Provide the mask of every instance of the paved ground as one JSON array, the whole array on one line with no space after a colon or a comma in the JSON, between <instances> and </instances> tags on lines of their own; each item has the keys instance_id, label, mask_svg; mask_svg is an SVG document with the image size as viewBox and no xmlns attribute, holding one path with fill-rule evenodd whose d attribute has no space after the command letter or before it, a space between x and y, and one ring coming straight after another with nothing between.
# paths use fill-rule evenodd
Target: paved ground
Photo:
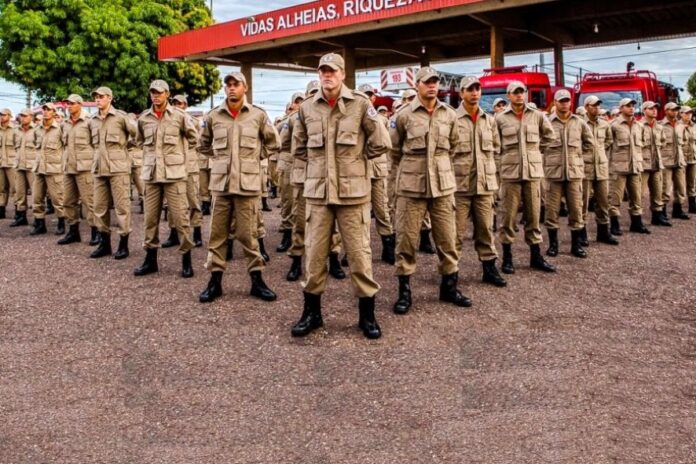
<instances>
[{"instance_id":1,"label":"paved ground","mask_svg":"<svg viewBox=\"0 0 696 464\"><path fill-rule=\"evenodd\" d=\"M406 316L395 316L391 310L397 282L390 268L375 260L375 273L384 290L378 295L379 318L385 337L367 342L356 329L356 301L351 297L349 281L332 281L324 298L325 330L299 341L288 334L301 309L301 285L283 280L290 259L275 252L264 276L281 297L271 305L247 297L249 282L238 258L224 278L225 297L206 307L196 301L208 278L202 267L205 250L195 250L196 278L180 279L178 257L171 249L162 252L160 275L135 278L131 270L141 262L142 216L135 215L131 258L124 261L86 259L90 249L86 244L58 247L55 236L27 237L28 228L11 229L0 220L0 463L8 463L499 463L696 463L696 284L696 219L646 236L624 235L621 247L591 245L589 259L582 261L569 257L568 231L563 232L558 274L550 276L528 271L526 246L515 245L517 272L504 290L482 285L472 247L468 247L460 265L463 288L475 301L469 311L437 303L436 259L421 254L415 282L415 308ZM270 250L278 244L276 208L267 216ZM375 256L381 248L373 231Z\"/></svg>"}]
</instances>

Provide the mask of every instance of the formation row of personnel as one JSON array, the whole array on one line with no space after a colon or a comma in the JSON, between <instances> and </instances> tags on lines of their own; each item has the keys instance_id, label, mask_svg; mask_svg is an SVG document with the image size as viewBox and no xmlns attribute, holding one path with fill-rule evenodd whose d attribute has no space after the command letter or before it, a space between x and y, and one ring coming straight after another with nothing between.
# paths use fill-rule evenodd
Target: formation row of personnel
<instances>
[{"instance_id":1,"label":"formation row of personnel","mask_svg":"<svg viewBox=\"0 0 696 464\"><path fill-rule=\"evenodd\" d=\"M516 237L518 209L522 206L526 242L530 249L530 267L549 273L557 269L542 256L541 211L544 197L550 256L558 254L559 211L563 197L568 204L573 256L587 257L586 225L590 196L594 197L598 241L613 244L621 233L618 218L624 190L628 190L632 232L650 233L642 223L641 190L644 181L650 190L654 225L669 225L664 204L674 190L673 217L684 218L681 193L695 181L694 129L687 117L677 124L675 108L668 104L666 121L654 121L654 103L644 103L645 123L634 120L634 100L621 100L621 116L610 124L600 117L601 102L593 95L584 101L588 119L570 113L570 94L562 89L555 94L555 113L549 117L526 104L526 87L514 81L506 88L509 104L494 116L480 109L481 83L474 77L465 77L460 84L462 105L456 110L438 100L439 74L430 67L421 68L416 75L417 87L389 120L377 112L367 94L344 86L344 61L339 54L323 55L318 66L319 80L310 82L305 93L293 95L289 114L275 126L262 109L246 102L247 83L241 72L224 76L225 102L207 114L199 134L191 116L168 104L169 89L165 81L154 81L149 89L153 105L134 121L111 106L111 90L102 87L94 93L100 112L90 119L75 111L62 129L51 121L52 104L46 104L43 125L36 129L37 157L34 166L34 195L40 199L44 181L50 194L53 175L63 174L84 204L91 204L98 230L98 246L92 256L110 255L108 208L112 201L119 221L120 245L115 257L127 257L127 238L130 228L128 198L128 140L143 148L142 178L145 183L145 262L133 272L142 276L157 271L158 228L164 198L168 204L170 225L177 231L183 278L192 276L191 195L187 195L187 165L198 153L210 158L209 188L213 195L209 251L205 266L212 276L199 298L204 304L220 297L231 237L242 245L251 279L251 294L268 302L277 298L261 277L266 262L259 238L263 233L262 205L265 159L275 157L280 190L283 239L279 251L288 251L292 261L287 280L296 280L305 272L303 313L292 329L293 336L305 336L322 325L321 301L328 275L338 259L339 243L344 248L359 309L359 327L367 338L378 338L382 333L375 317L375 296L381 288L373 278L370 239L371 212L376 217L383 247L382 260L394 263L399 286L394 312L405 315L412 306L410 276L416 272L416 255L431 228L441 276L439 299L463 308L473 302L458 289L458 265L469 220L473 223L474 244L483 268L483 281L503 288L507 283L497 270L493 228L497 197L504 213L499 238L503 245L502 273L515 273L511 246ZM24 125L13 133L13 143L1 143L3 154L15 148L21 165L22 137L31 129ZM93 202L79 185L94 182ZM35 221L42 221L40 201L35 198ZM91 169L70 171L73 160Z\"/></svg>"}]
</instances>

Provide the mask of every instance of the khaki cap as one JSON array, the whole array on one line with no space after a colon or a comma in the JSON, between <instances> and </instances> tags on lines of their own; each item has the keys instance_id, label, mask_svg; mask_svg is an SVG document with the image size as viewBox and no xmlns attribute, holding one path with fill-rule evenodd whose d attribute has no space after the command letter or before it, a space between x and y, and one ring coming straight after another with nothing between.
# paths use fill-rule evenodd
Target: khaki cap
<instances>
[{"instance_id":1,"label":"khaki cap","mask_svg":"<svg viewBox=\"0 0 696 464\"><path fill-rule=\"evenodd\" d=\"M312 80L307 84L306 89L306 95L308 96L315 92L320 88L320 84L318 80Z\"/></svg>"},{"instance_id":2,"label":"khaki cap","mask_svg":"<svg viewBox=\"0 0 696 464\"><path fill-rule=\"evenodd\" d=\"M461 91L463 89L468 89L472 86L476 84L480 86L480 82L478 78L474 76L466 76L461 79L459 87Z\"/></svg>"},{"instance_id":3,"label":"khaki cap","mask_svg":"<svg viewBox=\"0 0 696 464\"><path fill-rule=\"evenodd\" d=\"M33 112L30 108L26 108L17 113L21 116L33 116Z\"/></svg>"},{"instance_id":4,"label":"khaki cap","mask_svg":"<svg viewBox=\"0 0 696 464\"><path fill-rule=\"evenodd\" d=\"M323 66L327 66L334 70L343 70L345 67L344 59L341 55L334 53L329 53L322 56L316 69L319 69Z\"/></svg>"},{"instance_id":5,"label":"khaki cap","mask_svg":"<svg viewBox=\"0 0 696 464\"><path fill-rule=\"evenodd\" d=\"M682 105L680 109L680 113L686 114L687 113L693 113L693 109L691 107L684 105Z\"/></svg>"},{"instance_id":6,"label":"khaki cap","mask_svg":"<svg viewBox=\"0 0 696 464\"><path fill-rule=\"evenodd\" d=\"M619 103L619 107L627 106L633 104L634 106L637 102L634 99L628 98L623 98Z\"/></svg>"},{"instance_id":7,"label":"khaki cap","mask_svg":"<svg viewBox=\"0 0 696 464\"><path fill-rule=\"evenodd\" d=\"M612 108L610 112L610 115L613 116L617 116L621 113L620 112L619 108Z\"/></svg>"},{"instance_id":8,"label":"khaki cap","mask_svg":"<svg viewBox=\"0 0 696 464\"><path fill-rule=\"evenodd\" d=\"M493 103L493 107L495 107L499 105L500 103L507 104L506 100L502 98L498 97L500 98L496 98Z\"/></svg>"},{"instance_id":9,"label":"khaki cap","mask_svg":"<svg viewBox=\"0 0 696 464\"><path fill-rule=\"evenodd\" d=\"M97 90L92 91L92 95L96 95L109 96L113 97L113 93L111 89L110 88L105 86L102 86L96 89Z\"/></svg>"},{"instance_id":10,"label":"khaki cap","mask_svg":"<svg viewBox=\"0 0 696 464\"><path fill-rule=\"evenodd\" d=\"M358 89L359 91L366 94L375 94L376 92L374 88L369 84L363 84L358 87Z\"/></svg>"},{"instance_id":11,"label":"khaki cap","mask_svg":"<svg viewBox=\"0 0 696 464\"><path fill-rule=\"evenodd\" d=\"M641 106L642 110L645 110L651 108L659 107L659 104L656 103L652 101L645 101Z\"/></svg>"},{"instance_id":12,"label":"khaki cap","mask_svg":"<svg viewBox=\"0 0 696 464\"><path fill-rule=\"evenodd\" d=\"M81 104L83 103L83 99L80 95L76 94L72 94L68 96L64 101L73 103L77 103Z\"/></svg>"},{"instance_id":13,"label":"khaki cap","mask_svg":"<svg viewBox=\"0 0 696 464\"><path fill-rule=\"evenodd\" d=\"M664 108L665 110L680 109L680 105L677 104L673 102L670 102L666 104Z\"/></svg>"},{"instance_id":14,"label":"khaki cap","mask_svg":"<svg viewBox=\"0 0 696 464\"><path fill-rule=\"evenodd\" d=\"M587 111L584 106L579 106L578 108L577 106L575 113L579 115L583 116L587 114Z\"/></svg>"},{"instance_id":15,"label":"khaki cap","mask_svg":"<svg viewBox=\"0 0 696 464\"><path fill-rule=\"evenodd\" d=\"M560 89L555 92L554 96L554 100L557 101L570 100L571 98L571 93L566 89Z\"/></svg>"},{"instance_id":16,"label":"khaki cap","mask_svg":"<svg viewBox=\"0 0 696 464\"><path fill-rule=\"evenodd\" d=\"M169 92L169 86L164 80L158 79L153 81L152 82L149 87L149 90L154 90L158 92Z\"/></svg>"},{"instance_id":17,"label":"khaki cap","mask_svg":"<svg viewBox=\"0 0 696 464\"><path fill-rule=\"evenodd\" d=\"M595 95L590 95L585 98L583 105L586 106L594 106L602 103L602 101Z\"/></svg>"},{"instance_id":18,"label":"khaki cap","mask_svg":"<svg viewBox=\"0 0 696 464\"><path fill-rule=\"evenodd\" d=\"M296 92L292 95L291 100L292 104L293 103L297 100L300 99L300 100L304 100L305 96L306 95L301 92Z\"/></svg>"},{"instance_id":19,"label":"khaki cap","mask_svg":"<svg viewBox=\"0 0 696 464\"><path fill-rule=\"evenodd\" d=\"M177 94L179 95L175 95L172 99L172 101L177 101L185 104L189 104L188 103L186 96L181 94Z\"/></svg>"},{"instance_id":20,"label":"khaki cap","mask_svg":"<svg viewBox=\"0 0 696 464\"><path fill-rule=\"evenodd\" d=\"M506 91L506 93L511 94L509 93L514 93L516 90L521 89L525 92L527 91L525 84L519 81L513 81L508 84Z\"/></svg>"},{"instance_id":21,"label":"khaki cap","mask_svg":"<svg viewBox=\"0 0 696 464\"><path fill-rule=\"evenodd\" d=\"M234 80L243 84L247 87L247 82L245 76L240 72L231 72L224 77L223 81L226 85L229 81L230 80Z\"/></svg>"},{"instance_id":22,"label":"khaki cap","mask_svg":"<svg viewBox=\"0 0 696 464\"><path fill-rule=\"evenodd\" d=\"M379 112L384 112L382 111L387 112L388 110L388 108L386 106L382 105L377 108L378 113Z\"/></svg>"},{"instance_id":23,"label":"khaki cap","mask_svg":"<svg viewBox=\"0 0 696 464\"><path fill-rule=\"evenodd\" d=\"M6 114L12 116L12 112L11 109L7 108L2 108L4 109L0 110L0 114L2 115Z\"/></svg>"},{"instance_id":24,"label":"khaki cap","mask_svg":"<svg viewBox=\"0 0 696 464\"><path fill-rule=\"evenodd\" d=\"M422 67L417 71L415 78L416 82L426 81L434 77L436 77L439 81L439 74L434 68L430 67Z\"/></svg>"},{"instance_id":25,"label":"khaki cap","mask_svg":"<svg viewBox=\"0 0 696 464\"><path fill-rule=\"evenodd\" d=\"M56 107L54 103L50 102L48 102L43 104L42 105L42 109L49 109L55 111L56 111Z\"/></svg>"},{"instance_id":26,"label":"khaki cap","mask_svg":"<svg viewBox=\"0 0 696 464\"><path fill-rule=\"evenodd\" d=\"M410 89L410 88L405 90L402 96L402 99L405 100L409 98L414 97L418 94L417 93L414 89Z\"/></svg>"}]
</instances>

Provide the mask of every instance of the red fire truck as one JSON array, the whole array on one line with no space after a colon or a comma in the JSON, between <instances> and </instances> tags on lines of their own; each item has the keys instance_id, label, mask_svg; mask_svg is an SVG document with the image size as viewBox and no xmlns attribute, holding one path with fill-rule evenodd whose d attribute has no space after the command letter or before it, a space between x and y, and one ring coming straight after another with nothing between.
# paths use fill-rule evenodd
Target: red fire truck
<instances>
[{"instance_id":1,"label":"red fire truck","mask_svg":"<svg viewBox=\"0 0 696 464\"><path fill-rule=\"evenodd\" d=\"M551 85L548 74L536 71L528 71L526 66L513 66L505 67L484 69L484 74L480 79L482 90L482 96L480 104L485 111L492 112L493 103L496 98L504 98L507 102L507 97L506 92L508 84L513 81L519 81L525 84L528 90L528 102L532 102L541 110L546 110L553 102L553 95L556 90L563 87Z\"/></svg>"}]
</instances>

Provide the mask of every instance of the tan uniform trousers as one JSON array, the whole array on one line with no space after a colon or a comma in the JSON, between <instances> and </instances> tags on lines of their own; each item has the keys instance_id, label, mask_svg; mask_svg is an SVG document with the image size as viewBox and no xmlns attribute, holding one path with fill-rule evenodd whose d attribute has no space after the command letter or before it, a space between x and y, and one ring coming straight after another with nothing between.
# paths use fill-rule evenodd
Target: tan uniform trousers
<instances>
[{"instance_id":1,"label":"tan uniform trousers","mask_svg":"<svg viewBox=\"0 0 696 464\"><path fill-rule=\"evenodd\" d=\"M293 216L292 212L293 208L293 187L290 181L292 170L288 169L287 170L279 171L279 183L281 203L281 216L280 231L293 230Z\"/></svg>"},{"instance_id":2,"label":"tan uniform trousers","mask_svg":"<svg viewBox=\"0 0 696 464\"><path fill-rule=\"evenodd\" d=\"M96 225L101 233L110 233L110 215L109 206L113 204L119 226L118 234L123 236L130 234L131 230L130 187L130 174L126 173L112 176L94 177L94 200L93 207Z\"/></svg>"},{"instance_id":3,"label":"tan uniform trousers","mask_svg":"<svg viewBox=\"0 0 696 464\"><path fill-rule=\"evenodd\" d=\"M686 181L687 197L696 197L696 164L687 164L685 171L686 175Z\"/></svg>"},{"instance_id":4,"label":"tan uniform trousers","mask_svg":"<svg viewBox=\"0 0 696 464\"><path fill-rule=\"evenodd\" d=\"M571 180L569 181L548 181L546 189L546 211L545 226L549 229L557 229L560 227L559 222L559 213L561 206L561 201L565 196L569 215L569 229L575 231L580 230L584 227L584 223L582 215L583 207L583 180Z\"/></svg>"},{"instance_id":5,"label":"tan uniform trousers","mask_svg":"<svg viewBox=\"0 0 696 464\"><path fill-rule=\"evenodd\" d=\"M626 175L618 174L613 174L612 178L610 196L610 206L609 211L610 217L616 217L620 216L620 210L621 202L623 198L624 190L628 189L629 201L629 213L632 217L642 215L641 197L642 193L641 178L641 174L630 174Z\"/></svg>"},{"instance_id":6,"label":"tan uniform trousers","mask_svg":"<svg viewBox=\"0 0 696 464\"><path fill-rule=\"evenodd\" d=\"M661 212L664 206L662 190L663 187L662 182L662 172L658 170L659 171L644 171L642 174L642 191L645 191L646 187L649 191L650 203L650 210L654 212Z\"/></svg>"},{"instance_id":7,"label":"tan uniform trousers","mask_svg":"<svg viewBox=\"0 0 696 464\"><path fill-rule=\"evenodd\" d=\"M0 168L0 206L7 206L11 199L13 199L13 194L15 189L14 174L14 170L10 168Z\"/></svg>"},{"instance_id":8,"label":"tan uniform trousers","mask_svg":"<svg viewBox=\"0 0 696 464\"><path fill-rule=\"evenodd\" d=\"M199 183L199 173L189 173L186 182L186 188L187 200L190 213L190 227L201 227L202 223L202 215L199 191L200 190Z\"/></svg>"},{"instance_id":9,"label":"tan uniform trousers","mask_svg":"<svg viewBox=\"0 0 696 464\"><path fill-rule=\"evenodd\" d=\"M386 178L380 178L378 179L371 179L371 207L375 218L377 231L380 236L389 236L393 234L393 230L390 217L386 187Z\"/></svg>"},{"instance_id":10,"label":"tan uniform trousers","mask_svg":"<svg viewBox=\"0 0 696 464\"><path fill-rule=\"evenodd\" d=\"M498 257L494 242L494 236L492 231L494 212L495 194L488 195L455 196L456 206L457 253L461 256L463 245L465 240L467 224L471 215L474 228L474 245L480 261L488 261L496 259Z\"/></svg>"},{"instance_id":11,"label":"tan uniform trousers","mask_svg":"<svg viewBox=\"0 0 696 464\"><path fill-rule=\"evenodd\" d=\"M454 204L455 202L453 194L436 198L413 198L397 196L396 215L396 275L410 275L416 272L416 254L419 247L420 231L427 211L432 222L432 232L439 260L438 270L441 275L455 274L458 270L457 236L456 231Z\"/></svg>"},{"instance_id":12,"label":"tan uniform trousers","mask_svg":"<svg viewBox=\"0 0 696 464\"><path fill-rule=\"evenodd\" d=\"M261 205L258 209L257 218L257 233L256 238L261 239L265 238L266 234L265 222L263 216L262 208ZM231 221L230 225L229 240L235 240L235 236L236 222L234 216Z\"/></svg>"},{"instance_id":13,"label":"tan uniform trousers","mask_svg":"<svg viewBox=\"0 0 696 464\"><path fill-rule=\"evenodd\" d=\"M303 194L304 188L302 187L293 186L293 201L292 214L293 218L292 241L291 247L288 251L288 256L303 256L305 252L306 209L306 201ZM334 231L331 241L330 254L341 254L341 235L336 231Z\"/></svg>"},{"instance_id":14,"label":"tan uniform trousers","mask_svg":"<svg viewBox=\"0 0 696 464\"><path fill-rule=\"evenodd\" d=\"M594 210L596 223L604 225L609 223L609 180L589 180L585 179L583 182L583 208L582 212L583 224L586 226L589 209L590 196L593 195L595 202L595 208Z\"/></svg>"},{"instance_id":15,"label":"tan uniform trousers","mask_svg":"<svg viewBox=\"0 0 696 464\"><path fill-rule=\"evenodd\" d=\"M26 211L28 206L28 201L27 199L30 188L33 183L33 175L31 171L21 170L14 170L14 177L15 199L17 211Z\"/></svg>"},{"instance_id":16,"label":"tan uniform trousers","mask_svg":"<svg viewBox=\"0 0 696 464\"><path fill-rule=\"evenodd\" d=\"M271 186L278 186L279 180L279 173L277 167L277 160L269 160L269 178Z\"/></svg>"},{"instance_id":17,"label":"tan uniform trousers","mask_svg":"<svg viewBox=\"0 0 696 464\"><path fill-rule=\"evenodd\" d=\"M541 184L540 180L513 182L503 181L504 190L503 205L503 219L499 235L501 243L506 244L513 244L516 238L515 229L517 219L517 214L521 201L523 205L523 218L525 222L525 241L528 245L539 244L542 242L542 238L540 226Z\"/></svg>"},{"instance_id":18,"label":"tan uniform trousers","mask_svg":"<svg viewBox=\"0 0 696 464\"><path fill-rule=\"evenodd\" d=\"M141 178L141 174L142 168L141 166L132 166L131 169L131 176L130 174L132 184L135 186L139 198L144 198L144 182Z\"/></svg>"},{"instance_id":19,"label":"tan uniform trousers","mask_svg":"<svg viewBox=\"0 0 696 464\"><path fill-rule=\"evenodd\" d=\"M35 219L44 219L46 207L45 202L47 193L52 202L58 218L65 218L63 206L63 174L51 175L47 175L35 173L32 189L33 195L33 206L32 211Z\"/></svg>"},{"instance_id":20,"label":"tan uniform trousers","mask_svg":"<svg viewBox=\"0 0 696 464\"><path fill-rule=\"evenodd\" d=\"M243 248L247 263L247 272L262 271L266 265L261 255L257 239L258 231L260 200L258 196L245 196L215 193L213 197L211 225L207 260L205 266L210 272L225 271L227 266L225 260L228 240L234 220L234 230L233 235Z\"/></svg>"},{"instance_id":21,"label":"tan uniform trousers","mask_svg":"<svg viewBox=\"0 0 696 464\"><path fill-rule=\"evenodd\" d=\"M210 169L200 169L199 174L199 190L200 200L210 202L211 200L211 193L209 189L210 173Z\"/></svg>"},{"instance_id":22,"label":"tan uniform trousers","mask_svg":"<svg viewBox=\"0 0 696 464\"><path fill-rule=\"evenodd\" d=\"M390 218L392 222L392 229L395 223L396 213L396 195L395 180L391 175L387 177L387 188L388 206Z\"/></svg>"},{"instance_id":23,"label":"tan uniform trousers","mask_svg":"<svg viewBox=\"0 0 696 464\"><path fill-rule=\"evenodd\" d=\"M90 172L82 172L75 174L64 174L63 184L64 196L64 209L68 224L73 225L80 223L80 211L83 206L87 211L86 218L90 227L95 226L95 221L93 208L94 194L93 188L94 180L94 175Z\"/></svg>"},{"instance_id":24,"label":"tan uniform trousers","mask_svg":"<svg viewBox=\"0 0 696 464\"><path fill-rule=\"evenodd\" d=\"M668 204L671 198L675 203L683 204L686 196L686 182L685 169L681 167L664 168L662 172L663 188L662 195L664 204Z\"/></svg>"},{"instance_id":25,"label":"tan uniform trousers","mask_svg":"<svg viewBox=\"0 0 696 464\"><path fill-rule=\"evenodd\" d=\"M159 226L163 203L166 197L168 212L168 219L171 226L176 229L180 243L179 250L182 255L193 248L191 233L187 195L186 180L180 180L175 182L163 183L145 183L144 216L145 232L143 249L155 249L160 247L159 232Z\"/></svg>"},{"instance_id":26,"label":"tan uniform trousers","mask_svg":"<svg viewBox=\"0 0 696 464\"><path fill-rule=\"evenodd\" d=\"M370 206L368 202L360 205L319 205L307 204L306 246L307 256L305 264L307 280L304 286L304 291L311 294L320 295L324 293L328 273L327 260L330 250L336 222L341 236L345 241L345 248L349 263L350 275L354 290L354 294L358 297L373 297L380 289L379 284L372 277L372 258L370 242Z\"/></svg>"}]
</instances>

